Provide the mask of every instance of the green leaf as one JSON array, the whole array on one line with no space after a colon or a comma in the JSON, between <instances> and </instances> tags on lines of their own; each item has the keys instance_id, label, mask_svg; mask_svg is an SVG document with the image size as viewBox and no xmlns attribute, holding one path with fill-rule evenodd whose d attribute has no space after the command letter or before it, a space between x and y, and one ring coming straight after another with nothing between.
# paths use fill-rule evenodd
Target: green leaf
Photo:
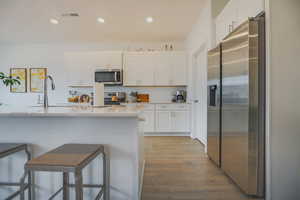
<instances>
[{"instance_id":1,"label":"green leaf","mask_svg":"<svg viewBox=\"0 0 300 200\"><path fill-rule=\"evenodd\" d=\"M20 77L13 78L12 76L7 76L2 72L0 72L0 78L6 87L7 86L12 86L17 84L19 85L21 84Z\"/></svg>"}]
</instances>

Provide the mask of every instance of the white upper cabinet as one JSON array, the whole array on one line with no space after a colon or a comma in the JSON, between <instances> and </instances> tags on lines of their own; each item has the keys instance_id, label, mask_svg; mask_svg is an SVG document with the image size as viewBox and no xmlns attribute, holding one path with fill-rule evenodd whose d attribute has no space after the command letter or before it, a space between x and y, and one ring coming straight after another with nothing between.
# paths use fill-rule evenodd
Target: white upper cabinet
<instances>
[{"instance_id":1,"label":"white upper cabinet","mask_svg":"<svg viewBox=\"0 0 300 200\"><path fill-rule=\"evenodd\" d=\"M187 58L185 52L144 52L138 53L125 53L124 58L124 85L127 86L183 86L187 85Z\"/></svg>"},{"instance_id":2,"label":"white upper cabinet","mask_svg":"<svg viewBox=\"0 0 300 200\"><path fill-rule=\"evenodd\" d=\"M94 73L96 69L104 69L102 68L111 69L122 69L122 52L108 52L66 52L64 55L64 64L66 72L68 86L92 86L94 81Z\"/></svg>"},{"instance_id":3,"label":"white upper cabinet","mask_svg":"<svg viewBox=\"0 0 300 200\"><path fill-rule=\"evenodd\" d=\"M153 56L149 54L148 55L139 53L130 53L124 55L124 67L123 71L124 79L123 81L125 86L149 86L153 85L154 79L154 68L155 66L153 62Z\"/></svg>"},{"instance_id":4,"label":"white upper cabinet","mask_svg":"<svg viewBox=\"0 0 300 200\"><path fill-rule=\"evenodd\" d=\"M175 53L177 54L173 54L170 60L171 68L171 80L170 85L179 86L183 86L187 85L187 55L184 53Z\"/></svg>"},{"instance_id":5,"label":"white upper cabinet","mask_svg":"<svg viewBox=\"0 0 300 200\"><path fill-rule=\"evenodd\" d=\"M227 35L244 22L250 17L253 17L257 16L260 12L264 11L264 0L230 0L223 10L216 19L216 39L217 43L220 43Z\"/></svg>"}]
</instances>

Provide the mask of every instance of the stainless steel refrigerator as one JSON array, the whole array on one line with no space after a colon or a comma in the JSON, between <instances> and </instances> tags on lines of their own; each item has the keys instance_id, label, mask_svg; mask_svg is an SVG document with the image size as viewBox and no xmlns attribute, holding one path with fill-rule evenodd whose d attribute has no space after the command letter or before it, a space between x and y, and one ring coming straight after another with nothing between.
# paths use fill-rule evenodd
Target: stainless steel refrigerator
<instances>
[{"instance_id":1,"label":"stainless steel refrigerator","mask_svg":"<svg viewBox=\"0 0 300 200\"><path fill-rule=\"evenodd\" d=\"M208 155L246 194L263 197L265 189L265 32L264 15L250 19L241 25L224 39L218 47L208 52Z\"/></svg>"}]
</instances>

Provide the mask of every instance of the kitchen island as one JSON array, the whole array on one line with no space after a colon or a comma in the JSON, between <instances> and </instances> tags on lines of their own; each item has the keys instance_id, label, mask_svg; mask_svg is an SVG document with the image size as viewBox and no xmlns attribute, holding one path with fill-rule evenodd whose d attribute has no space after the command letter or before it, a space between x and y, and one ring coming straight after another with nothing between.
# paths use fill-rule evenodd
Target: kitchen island
<instances>
[{"instance_id":1,"label":"kitchen island","mask_svg":"<svg viewBox=\"0 0 300 200\"><path fill-rule=\"evenodd\" d=\"M110 188L111 200L138 200L140 197L142 182L144 161L143 154L143 135L141 119L139 117L139 110L133 107L127 107L117 106L100 108L86 107L51 107L47 109L39 107L32 107L20 108L9 106L0 106L0 138L2 143L27 143L31 145L34 157L42 154L61 145L69 143L100 144L104 144L108 148L110 159ZM54 192L61 187L62 181L62 173L46 173L38 172L35 177L36 187L36 199L39 200L47 199ZM0 160L0 181L18 181L21 176L26 156L22 153L17 154ZM102 183L102 170L101 166L102 162L97 159L85 169L83 175L84 183ZM85 189L84 192L85 199L94 199L97 189ZM3 199L8 193L13 191L9 188L0 188L0 199ZM56 198L61 200L61 196ZM73 196L72 188L71 192Z\"/></svg>"}]
</instances>

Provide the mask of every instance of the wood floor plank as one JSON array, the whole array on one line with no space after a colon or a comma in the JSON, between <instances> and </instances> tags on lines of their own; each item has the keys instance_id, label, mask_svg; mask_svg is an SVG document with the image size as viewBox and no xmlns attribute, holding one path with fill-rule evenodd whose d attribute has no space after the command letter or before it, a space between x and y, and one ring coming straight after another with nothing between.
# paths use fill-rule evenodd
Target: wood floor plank
<instances>
[{"instance_id":1,"label":"wood floor plank","mask_svg":"<svg viewBox=\"0 0 300 200\"><path fill-rule=\"evenodd\" d=\"M263 200L249 197L245 195L232 183L230 179L225 176L224 173L211 162L206 155L204 150L204 146L198 142L188 137L145 137L145 152L146 162L143 187L142 200L251 200Z\"/></svg>"}]
</instances>

